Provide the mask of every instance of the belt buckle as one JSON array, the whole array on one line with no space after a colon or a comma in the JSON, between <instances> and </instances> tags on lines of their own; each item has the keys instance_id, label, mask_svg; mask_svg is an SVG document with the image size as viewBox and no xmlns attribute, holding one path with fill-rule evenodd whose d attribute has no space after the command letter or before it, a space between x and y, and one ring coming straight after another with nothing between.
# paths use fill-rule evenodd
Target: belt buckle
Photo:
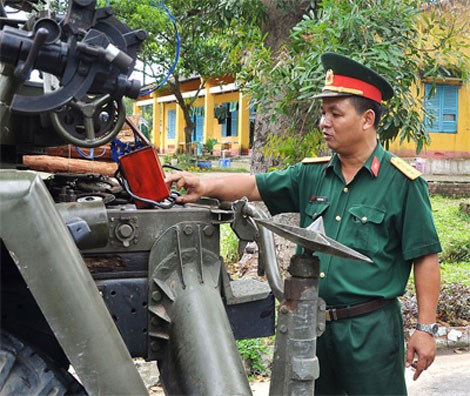
<instances>
[{"instance_id":1,"label":"belt buckle","mask_svg":"<svg viewBox=\"0 0 470 396\"><path fill-rule=\"evenodd\" d=\"M327 309L325 313L325 320L328 321L335 321L337 320L336 309L332 308L333 309Z\"/></svg>"}]
</instances>

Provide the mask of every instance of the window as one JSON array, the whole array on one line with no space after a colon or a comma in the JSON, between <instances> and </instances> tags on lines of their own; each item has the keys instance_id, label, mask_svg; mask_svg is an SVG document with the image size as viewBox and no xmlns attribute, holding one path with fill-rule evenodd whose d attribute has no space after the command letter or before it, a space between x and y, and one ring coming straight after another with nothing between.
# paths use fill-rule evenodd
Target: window
<instances>
[{"instance_id":1,"label":"window","mask_svg":"<svg viewBox=\"0 0 470 396\"><path fill-rule=\"evenodd\" d=\"M168 139L175 139L176 135L176 110L168 110L167 114L168 122L167 131L168 129Z\"/></svg>"},{"instance_id":2,"label":"window","mask_svg":"<svg viewBox=\"0 0 470 396\"><path fill-rule=\"evenodd\" d=\"M191 110L191 118L195 125L192 137L192 141L195 142L201 142L203 141L204 119L204 115L205 115L203 106L200 106L196 107L192 107Z\"/></svg>"},{"instance_id":3,"label":"window","mask_svg":"<svg viewBox=\"0 0 470 396\"><path fill-rule=\"evenodd\" d=\"M227 109L226 117L222 125L222 136L225 137L238 136L238 102L231 102L229 103L224 103L221 105Z\"/></svg>"},{"instance_id":4,"label":"window","mask_svg":"<svg viewBox=\"0 0 470 396\"><path fill-rule=\"evenodd\" d=\"M457 131L458 90L458 86L454 85L437 85L433 96L429 97L428 96L432 88L432 84L425 84L425 95L426 93L425 105L426 109L435 115L432 120L425 116L425 123L426 127L429 132L456 133Z\"/></svg>"}]
</instances>

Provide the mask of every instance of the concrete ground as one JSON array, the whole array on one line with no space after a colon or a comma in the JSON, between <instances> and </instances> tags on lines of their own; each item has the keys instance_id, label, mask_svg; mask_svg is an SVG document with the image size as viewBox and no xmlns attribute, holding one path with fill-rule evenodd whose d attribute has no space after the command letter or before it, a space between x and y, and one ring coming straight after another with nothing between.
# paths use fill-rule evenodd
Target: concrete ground
<instances>
[{"instance_id":1,"label":"concrete ground","mask_svg":"<svg viewBox=\"0 0 470 396\"><path fill-rule=\"evenodd\" d=\"M409 396L465 396L470 395L470 353L468 348L465 350L458 350L459 353L449 350L445 350L439 351L435 361L427 371L423 372L418 380L413 381L413 372L410 368L406 370L406 379ZM251 384L253 396L269 396L269 382L257 382Z\"/></svg>"},{"instance_id":2,"label":"concrete ground","mask_svg":"<svg viewBox=\"0 0 470 396\"><path fill-rule=\"evenodd\" d=\"M465 396L470 395L470 349L466 348L454 350L448 349L439 350L434 362L428 370L422 373L418 380L413 381L413 370L407 369L405 375L408 391L408 396ZM260 382L258 381L250 383L253 394L253 396L269 396L270 381ZM150 396L162 396L165 394L160 386L148 386Z\"/></svg>"}]
</instances>

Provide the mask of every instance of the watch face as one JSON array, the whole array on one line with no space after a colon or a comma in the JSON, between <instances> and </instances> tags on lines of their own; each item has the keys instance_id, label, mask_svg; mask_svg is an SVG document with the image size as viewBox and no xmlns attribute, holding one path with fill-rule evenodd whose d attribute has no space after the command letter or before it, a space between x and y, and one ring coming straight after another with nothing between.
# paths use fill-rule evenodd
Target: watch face
<instances>
[{"instance_id":1,"label":"watch face","mask_svg":"<svg viewBox=\"0 0 470 396\"><path fill-rule=\"evenodd\" d=\"M431 332L435 335L437 334L438 330L438 325L437 323L433 323L435 324L431 325Z\"/></svg>"}]
</instances>

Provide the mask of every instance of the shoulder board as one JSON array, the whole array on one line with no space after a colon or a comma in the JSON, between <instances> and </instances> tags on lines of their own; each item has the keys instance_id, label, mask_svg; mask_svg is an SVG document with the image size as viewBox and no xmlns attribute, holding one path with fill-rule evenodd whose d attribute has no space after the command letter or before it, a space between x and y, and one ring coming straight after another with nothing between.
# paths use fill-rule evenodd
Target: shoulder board
<instances>
[{"instance_id":1,"label":"shoulder board","mask_svg":"<svg viewBox=\"0 0 470 396\"><path fill-rule=\"evenodd\" d=\"M416 179L423 174L410 165L405 161L402 159L398 157L392 157L391 159L391 163L401 172L411 180L415 180Z\"/></svg>"},{"instance_id":2,"label":"shoulder board","mask_svg":"<svg viewBox=\"0 0 470 396\"><path fill-rule=\"evenodd\" d=\"M305 164L312 164L329 162L331 158L330 156L326 156L322 157L318 157L306 158L302 160L302 163Z\"/></svg>"}]
</instances>

